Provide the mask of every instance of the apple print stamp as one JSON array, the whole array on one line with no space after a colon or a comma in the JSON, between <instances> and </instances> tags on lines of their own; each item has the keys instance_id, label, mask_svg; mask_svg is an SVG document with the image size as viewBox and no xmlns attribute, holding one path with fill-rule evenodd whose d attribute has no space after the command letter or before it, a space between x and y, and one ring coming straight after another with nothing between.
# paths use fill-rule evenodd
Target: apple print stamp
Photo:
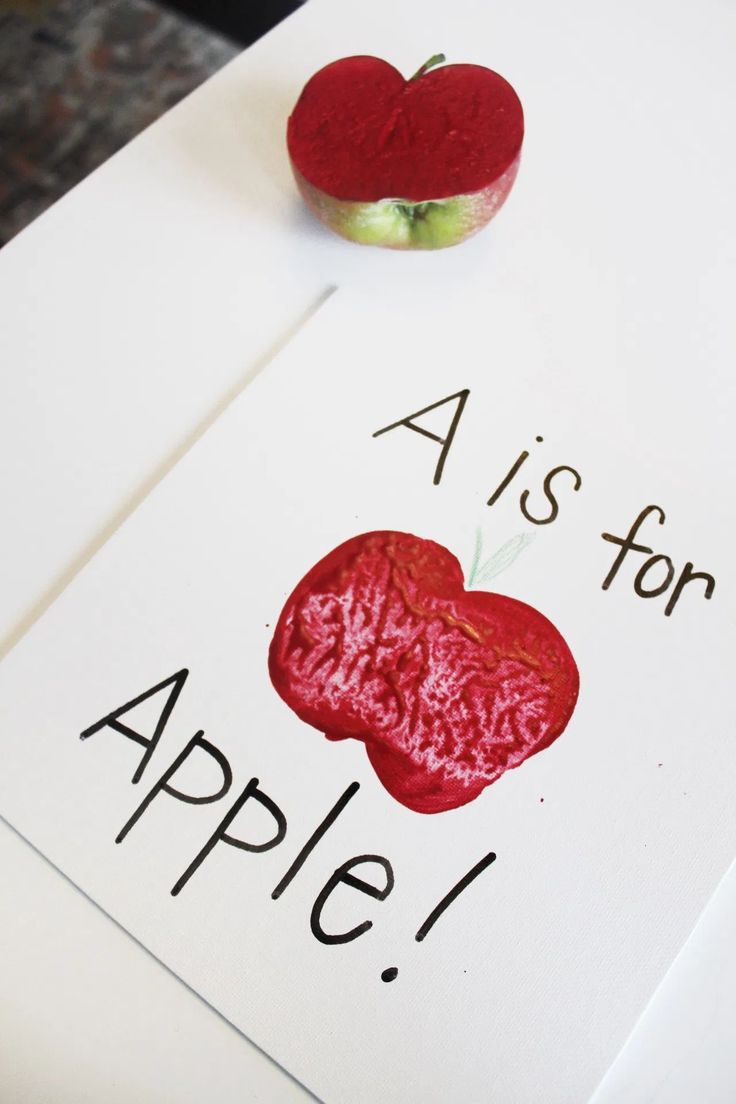
<instances>
[{"instance_id":1,"label":"apple print stamp","mask_svg":"<svg viewBox=\"0 0 736 1104\"><path fill-rule=\"evenodd\" d=\"M550 745L563 732L572 715L578 695L579 675L570 649L556 627L537 610L517 600L490 592L465 589L461 565L451 552L435 542L397 531L365 533L344 542L316 564L296 586L281 612L270 646L269 669L273 686L292 711L331 740L354 739L364 742L369 760L386 790L403 805L420 813L436 813L469 803L504 773Z\"/></svg>"},{"instance_id":2,"label":"apple print stamp","mask_svg":"<svg viewBox=\"0 0 736 1104\"><path fill-rule=\"evenodd\" d=\"M482 66L470 64L441 65L445 55L439 54L427 61L409 81L387 61L368 56L347 57L325 66L308 81L288 121L287 146L296 181L306 203L322 222L348 240L398 249L435 249L460 243L487 224L505 201L517 174L524 131L523 109L515 90L501 75Z\"/></svg>"}]
</instances>

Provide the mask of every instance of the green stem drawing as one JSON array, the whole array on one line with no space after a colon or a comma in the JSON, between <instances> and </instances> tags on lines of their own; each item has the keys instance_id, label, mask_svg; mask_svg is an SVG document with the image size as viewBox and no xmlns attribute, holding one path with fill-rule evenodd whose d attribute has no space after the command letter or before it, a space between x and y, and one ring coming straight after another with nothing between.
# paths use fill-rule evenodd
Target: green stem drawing
<instances>
[{"instance_id":1,"label":"green stem drawing","mask_svg":"<svg viewBox=\"0 0 736 1104\"><path fill-rule=\"evenodd\" d=\"M512 565L521 553L533 540L532 534L520 533L509 539L484 561L482 560L483 554L483 537L482 530L478 526L476 533L474 553L467 584L469 588L482 585L498 575Z\"/></svg>"}]
</instances>

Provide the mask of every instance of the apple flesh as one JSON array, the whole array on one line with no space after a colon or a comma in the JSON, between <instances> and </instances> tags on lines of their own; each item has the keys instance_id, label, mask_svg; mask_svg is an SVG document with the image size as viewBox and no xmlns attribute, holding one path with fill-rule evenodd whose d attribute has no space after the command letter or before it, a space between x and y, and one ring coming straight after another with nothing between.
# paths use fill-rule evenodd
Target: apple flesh
<instances>
[{"instance_id":1,"label":"apple flesh","mask_svg":"<svg viewBox=\"0 0 736 1104\"><path fill-rule=\"evenodd\" d=\"M478 65L452 65L431 68L444 57L437 54L408 81L388 62L364 56L346 58L322 68L306 85L288 122L287 142L295 180L309 208L331 229L351 241L400 249L436 249L460 243L488 223L505 201L517 174L524 131L523 110L513 87L499 74Z\"/></svg>"}]
</instances>

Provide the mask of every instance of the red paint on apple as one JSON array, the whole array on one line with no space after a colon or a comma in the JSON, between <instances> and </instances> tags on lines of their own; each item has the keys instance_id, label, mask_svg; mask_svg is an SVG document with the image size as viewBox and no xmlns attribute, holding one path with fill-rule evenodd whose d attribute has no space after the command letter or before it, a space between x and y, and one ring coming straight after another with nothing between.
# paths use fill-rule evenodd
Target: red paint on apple
<instances>
[{"instance_id":1,"label":"red paint on apple","mask_svg":"<svg viewBox=\"0 0 736 1104\"><path fill-rule=\"evenodd\" d=\"M332 740L357 739L365 744L368 757L384 787L405 807L427 814L455 808L471 801L505 772L551 744L565 729L577 701L579 682L575 660L559 631L538 611L516 599L481 591L465 591L461 566L453 554L437 543L400 532L372 532L352 538L329 553L303 577L283 607L270 647L269 668L274 688L297 715Z\"/></svg>"},{"instance_id":2,"label":"red paint on apple","mask_svg":"<svg viewBox=\"0 0 736 1104\"><path fill-rule=\"evenodd\" d=\"M408 81L390 63L371 56L348 57L327 65L313 76L304 89L288 122L287 144L296 180L305 200L319 218L339 234L357 242L399 248L438 248L462 241L485 225L505 201L517 173L524 131L523 109L515 90L502 76L480 65L456 64L432 68L444 55L436 55Z\"/></svg>"}]
</instances>

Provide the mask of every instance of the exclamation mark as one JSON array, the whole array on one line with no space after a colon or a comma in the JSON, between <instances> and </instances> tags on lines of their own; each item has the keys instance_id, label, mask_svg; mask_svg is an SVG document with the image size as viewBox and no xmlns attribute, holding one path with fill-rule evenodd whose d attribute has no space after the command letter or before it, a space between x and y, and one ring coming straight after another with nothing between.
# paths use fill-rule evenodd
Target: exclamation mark
<instances>
[{"instance_id":1,"label":"exclamation mark","mask_svg":"<svg viewBox=\"0 0 736 1104\"><path fill-rule=\"evenodd\" d=\"M415 940L420 943L424 940L440 917L466 888L485 870L496 860L495 852L490 852L468 871L439 902L420 926L415 935ZM394 966L385 969L381 975L382 981L389 982L394 981L398 974L398 968Z\"/></svg>"}]
</instances>

